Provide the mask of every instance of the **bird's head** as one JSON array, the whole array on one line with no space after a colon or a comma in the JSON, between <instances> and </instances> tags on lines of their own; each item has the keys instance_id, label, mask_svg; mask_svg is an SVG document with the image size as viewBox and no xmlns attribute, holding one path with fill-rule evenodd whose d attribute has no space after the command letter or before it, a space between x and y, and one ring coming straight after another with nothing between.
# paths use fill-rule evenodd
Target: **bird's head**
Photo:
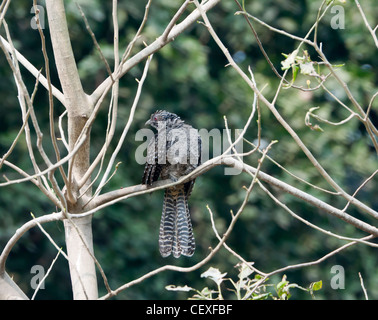
<instances>
[{"instance_id":1,"label":"bird's head","mask_svg":"<svg viewBox=\"0 0 378 320\"><path fill-rule=\"evenodd\" d=\"M180 119L180 117L173 113L163 110L158 110L151 115L149 120L144 124L149 125L150 125L154 128L158 129L159 128L159 124L160 122L160 126L164 125L170 128L177 128L182 126L184 122L184 121Z\"/></svg>"}]
</instances>

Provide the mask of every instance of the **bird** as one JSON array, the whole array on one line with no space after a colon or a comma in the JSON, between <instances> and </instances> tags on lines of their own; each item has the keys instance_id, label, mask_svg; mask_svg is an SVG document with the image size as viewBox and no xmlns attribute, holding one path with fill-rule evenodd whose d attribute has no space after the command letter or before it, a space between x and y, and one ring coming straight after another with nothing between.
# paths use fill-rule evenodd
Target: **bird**
<instances>
[{"instance_id":1,"label":"bird","mask_svg":"<svg viewBox=\"0 0 378 320\"><path fill-rule=\"evenodd\" d=\"M187 124L176 114L163 110L157 110L150 117L146 124L151 126L158 131L148 143L146 162L142 179L142 184L150 185L159 179L170 179L175 182L191 172L201 164L201 139L198 130ZM172 254L174 258L179 258L181 255L190 257L194 254L195 248L195 242L188 203L195 181L195 178L190 181L170 187L165 189L162 213L159 232L159 249L161 256L165 258Z\"/></svg>"}]
</instances>

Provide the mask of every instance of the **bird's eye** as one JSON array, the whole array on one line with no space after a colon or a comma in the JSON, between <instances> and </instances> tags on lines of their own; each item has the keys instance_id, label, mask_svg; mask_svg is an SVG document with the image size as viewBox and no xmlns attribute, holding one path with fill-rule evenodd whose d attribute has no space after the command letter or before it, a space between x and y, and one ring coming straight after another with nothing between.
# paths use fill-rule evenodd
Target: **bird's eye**
<instances>
[{"instance_id":1,"label":"bird's eye","mask_svg":"<svg viewBox=\"0 0 378 320\"><path fill-rule=\"evenodd\" d=\"M154 117L154 121L157 121L158 120L156 116Z\"/></svg>"}]
</instances>

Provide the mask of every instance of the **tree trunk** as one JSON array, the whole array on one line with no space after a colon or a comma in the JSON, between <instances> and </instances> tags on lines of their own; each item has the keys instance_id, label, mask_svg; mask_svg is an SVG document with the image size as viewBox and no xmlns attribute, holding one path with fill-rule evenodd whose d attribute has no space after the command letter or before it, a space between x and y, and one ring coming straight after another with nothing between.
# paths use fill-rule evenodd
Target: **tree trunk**
<instances>
[{"instance_id":1,"label":"tree trunk","mask_svg":"<svg viewBox=\"0 0 378 320\"><path fill-rule=\"evenodd\" d=\"M68 127L69 149L72 151L92 111L92 106L82 87L72 49L66 19L63 0L46 0L46 4L50 33L55 61L64 96L65 104L68 114ZM74 299L98 299L96 274L94 261L88 249L93 253L91 217L86 218L66 220L64 224L65 228L67 251L69 259L70 271ZM69 163L72 173L68 175L69 184L66 188L67 208L70 214L83 212L83 205L91 193L90 188L83 197L77 199L78 195L87 187L89 180L80 190L78 182L89 167L89 155L90 143L88 130L87 137L84 143Z\"/></svg>"},{"instance_id":2,"label":"tree trunk","mask_svg":"<svg viewBox=\"0 0 378 320\"><path fill-rule=\"evenodd\" d=\"M75 300L84 299L98 299L98 294L97 283L95 266L92 258L88 252L88 248L93 255L92 226L92 216L78 219L72 219L76 226L80 231L86 244L86 246L82 244L81 238L76 229L70 221L66 219L64 222L67 251L69 262L72 286L74 297Z\"/></svg>"}]
</instances>

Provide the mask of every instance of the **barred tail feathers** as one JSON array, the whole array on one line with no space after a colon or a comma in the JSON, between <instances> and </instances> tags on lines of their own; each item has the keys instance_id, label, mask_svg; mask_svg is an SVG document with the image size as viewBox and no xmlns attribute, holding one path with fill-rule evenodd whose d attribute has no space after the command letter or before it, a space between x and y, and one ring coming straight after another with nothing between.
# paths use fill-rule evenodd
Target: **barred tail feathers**
<instances>
[{"instance_id":1,"label":"barred tail feathers","mask_svg":"<svg viewBox=\"0 0 378 320\"><path fill-rule=\"evenodd\" d=\"M167 257L172 253L175 258L181 257L179 255L189 256L193 255L195 248L195 244L192 227L190 215L188 207L187 195L184 189L184 185L171 188L167 188L165 192L161 222L160 226L159 245L160 252L163 257Z\"/></svg>"}]
</instances>

